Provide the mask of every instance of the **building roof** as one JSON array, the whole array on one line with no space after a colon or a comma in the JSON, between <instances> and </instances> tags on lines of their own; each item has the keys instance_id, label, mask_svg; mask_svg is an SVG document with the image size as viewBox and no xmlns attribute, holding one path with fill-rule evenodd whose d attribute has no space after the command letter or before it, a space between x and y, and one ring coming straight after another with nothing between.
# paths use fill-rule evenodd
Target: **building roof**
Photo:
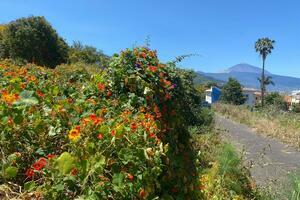
<instances>
[{"instance_id":1,"label":"building roof","mask_svg":"<svg viewBox=\"0 0 300 200\"><path fill-rule=\"evenodd\" d=\"M243 92L259 92L259 90L254 88L243 88Z\"/></svg>"},{"instance_id":2,"label":"building roof","mask_svg":"<svg viewBox=\"0 0 300 200\"><path fill-rule=\"evenodd\" d=\"M210 87L212 88L206 90L206 92L212 92L213 88L214 88L220 91L221 89L215 86Z\"/></svg>"}]
</instances>

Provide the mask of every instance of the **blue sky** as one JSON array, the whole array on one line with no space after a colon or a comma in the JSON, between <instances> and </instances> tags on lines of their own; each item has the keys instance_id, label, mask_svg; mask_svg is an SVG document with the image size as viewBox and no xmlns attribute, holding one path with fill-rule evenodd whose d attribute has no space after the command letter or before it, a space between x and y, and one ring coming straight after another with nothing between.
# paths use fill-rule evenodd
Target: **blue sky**
<instances>
[{"instance_id":1,"label":"blue sky","mask_svg":"<svg viewBox=\"0 0 300 200\"><path fill-rule=\"evenodd\" d=\"M138 44L143 44L149 34L151 41L151 47L158 50L161 60L166 61L174 59L178 55L196 53L201 56L191 57L180 64L185 67L207 72L216 72L239 63L247 63L261 67L261 61L254 49L254 43L260 37L269 37L276 40L275 50L267 61L267 70L277 74L300 77L300 0L294 0L171 0L153 0L149 1L141 0L42 0L1 0L0 5L1 9L0 18L0 23L6 23L17 18L32 15L43 15L70 44L75 40L81 41L85 44L93 45L110 55L123 49Z\"/></svg>"}]
</instances>

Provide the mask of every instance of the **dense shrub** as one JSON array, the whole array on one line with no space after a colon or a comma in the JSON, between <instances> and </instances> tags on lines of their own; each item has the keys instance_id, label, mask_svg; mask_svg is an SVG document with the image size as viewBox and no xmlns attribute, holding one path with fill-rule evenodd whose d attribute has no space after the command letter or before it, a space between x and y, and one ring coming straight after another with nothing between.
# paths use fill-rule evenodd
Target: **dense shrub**
<instances>
[{"instance_id":1,"label":"dense shrub","mask_svg":"<svg viewBox=\"0 0 300 200\"><path fill-rule=\"evenodd\" d=\"M63 40L46 20L44 17L36 17L32 16L27 18L21 18L13 21L6 25L0 37L0 58L10 58L16 60L21 60L27 62L35 63L42 66L46 66L52 68L59 64L63 63L67 61L68 51L68 46L64 40Z\"/></svg>"},{"instance_id":2,"label":"dense shrub","mask_svg":"<svg viewBox=\"0 0 300 200\"><path fill-rule=\"evenodd\" d=\"M287 111L288 110L288 106L286 102L284 101L284 97L277 92L273 92L271 93L266 95L265 100L265 104L268 106L273 106L278 109Z\"/></svg>"},{"instance_id":3,"label":"dense shrub","mask_svg":"<svg viewBox=\"0 0 300 200\"><path fill-rule=\"evenodd\" d=\"M103 70L87 67L62 65L53 70L30 65L19 67L6 63L0 64L1 89L0 112L0 143L1 147L0 158L0 183L14 191L14 186L8 183L19 184L22 188L22 198L71 199L77 198L86 199L152 199L156 198L169 199L199 199L201 194L198 188L199 182L195 165L195 154L190 144L188 126L202 122L196 113L201 113L198 97L193 86L191 73L176 68L174 63L163 64L159 62L156 52L142 47L143 48L128 49L113 57L109 68Z\"/></svg>"}]
</instances>

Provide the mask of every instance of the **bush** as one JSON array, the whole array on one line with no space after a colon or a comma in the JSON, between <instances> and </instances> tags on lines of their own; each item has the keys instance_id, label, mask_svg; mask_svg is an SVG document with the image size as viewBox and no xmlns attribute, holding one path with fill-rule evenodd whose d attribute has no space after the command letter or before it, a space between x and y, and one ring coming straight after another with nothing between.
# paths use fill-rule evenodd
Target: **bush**
<instances>
[{"instance_id":1,"label":"bush","mask_svg":"<svg viewBox=\"0 0 300 200\"><path fill-rule=\"evenodd\" d=\"M292 111L296 113L300 113L300 103L296 104L293 104L292 107Z\"/></svg>"},{"instance_id":2,"label":"bush","mask_svg":"<svg viewBox=\"0 0 300 200\"><path fill-rule=\"evenodd\" d=\"M23 60L24 62L28 62L35 63L39 65L53 68L57 65L62 63L67 62L68 46L64 40L63 40L46 20L44 17L36 17L32 16L27 18L21 18L11 22L6 25L0 38L0 58L10 58L16 60Z\"/></svg>"},{"instance_id":3,"label":"bush","mask_svg":"<svg viewBox=\"0 0 300 200\"><path fill-rule=\"evenodd\" d=\"M85 199L152 199L156 198L169 199L199 199L201 195L198 189L199 182L195 162L195 154L189 142L190 136L187 128L191 125L200 122L197 113L201 112L197 96L193 87L191 73L176 69L174 63L164 64L160 63L155 51L143 47L128 49L113 57L109 68L104 70L76 65L62 65L53 70L41 68L30 64L22 67L17 67L9 63L0 64L1 89L0 110L0 143L1 147L0 159L0 183L5 184L4 188L18 192L8 183L19 184L22 189L22 198L70 199L78 198Z\"/></svg>"},{"instance_id":4,"label":"bush","mask_svg":"<svg viewBox=\"0 0 300 200\"><path fill-rule=\"evenodd\" d=\"M284 101L284 97L277 92L272 92L274 93L267 94L265 98L265 104L268 106L273 106L278 109L286 111L288 110L288 106L286 102Z\"/></svg>"}]
</instances>

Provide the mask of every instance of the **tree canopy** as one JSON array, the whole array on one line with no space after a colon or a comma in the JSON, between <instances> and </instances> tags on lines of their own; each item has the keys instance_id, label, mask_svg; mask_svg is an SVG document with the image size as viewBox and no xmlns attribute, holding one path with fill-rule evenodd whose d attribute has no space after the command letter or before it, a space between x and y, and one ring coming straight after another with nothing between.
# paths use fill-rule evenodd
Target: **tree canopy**
<instances>
[{"instance_id":1,"label":"tree canopy","mask_svg":"<svg viewBox=\"0 0 300 200\"><path fill-rule=\"evenodd\" d=\"M51 25L44 17L36 16L32 16L27 18L21 18L11 22L5 26L5 28L0 28L0 32L2 29L2 34L0 33L0 58L10 58L14 60L22 60L22 61L35 63L39 65L53 68L57 65L66 62L68 57L68 46L64 39L59 36L55 29Z\"/></svg>"},{"instance_id":2,"label":"tree canopy","mask_svg":"<svg viewBox=\"0 0 300 200\"><path fill-rule=\"evenodd\" d=\"M98 50L94 47L86 45L84 45L80 42L77 41L73 43L69 50L69 62L72 63L81 62L87 64L95 64L100 66L103 67L107 66L108 64L109 57L104 54L103 52Z\"/></svg>"},{"instance_id":3,"label":"tree canopy","mask_svg":"<svg viewBox=\"0 0 300 200\"><path fill-rule=\"evenodd\" d=\"M242 90L242 86L237 80L233 78L229 78L228 82L223 86L222 90L221 101L224 101L222 102L232 104L239 105L245 103L246 99L246 98L243 94Z\"/></svg>"}]
</instances>

